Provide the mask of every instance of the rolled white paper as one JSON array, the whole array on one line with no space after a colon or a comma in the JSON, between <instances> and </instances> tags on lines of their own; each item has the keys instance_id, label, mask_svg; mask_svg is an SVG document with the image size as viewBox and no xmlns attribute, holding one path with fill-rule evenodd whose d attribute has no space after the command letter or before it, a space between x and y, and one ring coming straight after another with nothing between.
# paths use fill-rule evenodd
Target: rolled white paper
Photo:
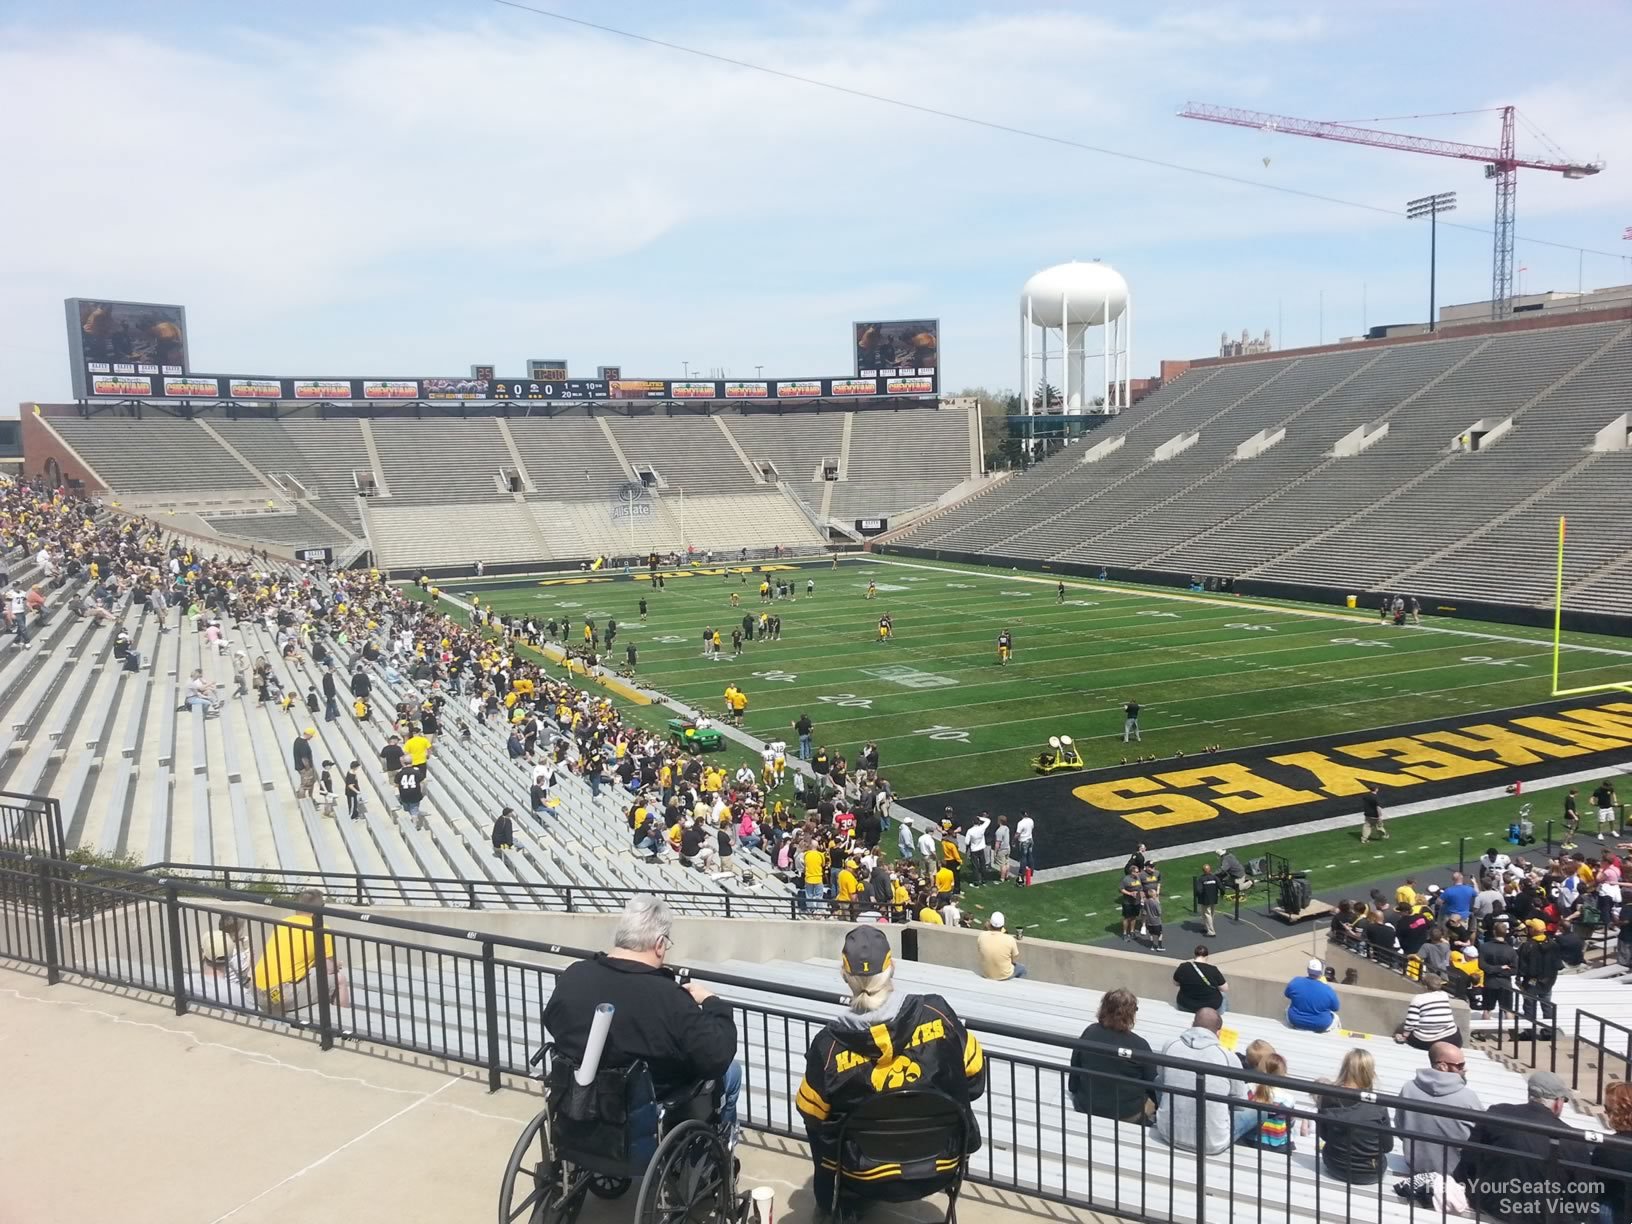
<instances>
[{"instance_id":1,"label":"rolled white paper","mask_svg":"<svg viewBox=\"0 0 1632 1224\"><path fill-rule=\"evenodd\" d=\"M583 1057L575 1073L575 1082L581 1087L588 1087L595 1079L615 1009L611 1004L604 1003L597 1006L592 1022Z\"/></svg>"}]
</instances>

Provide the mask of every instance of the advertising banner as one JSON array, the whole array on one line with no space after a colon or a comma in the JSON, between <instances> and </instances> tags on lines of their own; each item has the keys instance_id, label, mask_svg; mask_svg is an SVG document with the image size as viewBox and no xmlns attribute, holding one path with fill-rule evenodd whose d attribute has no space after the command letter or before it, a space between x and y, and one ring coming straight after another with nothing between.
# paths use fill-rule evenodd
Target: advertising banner
<instances>
[{"instance_id":1,"label":"advertising banner","mask_svg":"<svg viewBox=\"0 0 1632 1224\"><path fill-rule=\"evenodd\" d=\"M310 380L294 380L292 384L293 398L297 400L349 400L354 398L353 383L348 379L312 379Z\"/></svg>"},{"instance_id":2,"label":"advertising banner","mask_svg":"<svg viewBox=\"0 0 1632 1224\"><path fill-rule=\"evenodd\" d=\"M651 380L618 380L609 382L610 399L667 398L668 382L664 380Z\"/></svg>"},{"instance_id":3,"label":"advertising banner","mask_svg":"<svg viewBox=\"0 0 1632 1224\"><path fill-rule=\"evenodd\" d=\"M364 400L378 400L405 401L419 398L419 380L362 380L362 392Z\"/></svg>"},{"instance_id":4,"label":"advertising banner","mask_svg":"<svg viewBox=\"0 0 1632 1224\"><path fill-rule=\"evenodd\" d=\"M425 397L430 400L487 400L491 398L489 380L474 378L428 378L419 380L423 388Z\"/></svg>"},{"instance_id":5,"label":"advertising banner","mask_svg":"<svg viewBox=\"0 0 1632 1224\"><path fill-rule=\"evenodd\" d=\"M872 396L878 393L877 379L865 378L856 379L834 379L831 383L831 393L833 397L858 396Z\"/></svg>"},{"instance_id":6,"label":"advertising banner","mask_svg":"<svg viewBox=\"0 0 1632 1224\"><path fill-rule=\"evenodd\" d=\"M218 379L204 376L166 377L163 383L163 395L168 398L218 398L220 394L220 384Z\"/></svg>"},{"instance_id":7,"label":"advertising banner","mask_svg":"<svg viewBox=\"0 0 1632 1224\"><path fill-rule=\"evenodd\" d=\"M246 399L277 400L283 397L281 380L271 379L231 378L229 384L229 397L233 399Z\"/></svg>"},{"instance_id":8,"label":"advertising banner","mask_svg":"<svg viewBox=\"0 0 1632 1224\"><path fill-rule=\"evenodd\" d=\"M869 536L881 534L888 530L888 518L863 518L855 520L855 530L860 534Z\"/></svg>"},{"instance_id":9,"label":"advertising banner","mask_svg":"<svg viewBox=\"0 0 1632 1224\"><path fill-rule=\"evenodd\" d=\"M858 322L853 325L855 372L860 377L903 375L934 375L938 368L938 320L920 319L882 322Z\"/></svg>"},{"instance_id":10,"label":"advertising banner","mask_svg":"<svg viewBox=\"0 0 1632 1224\"><path fill-rule=\"evenodd\" d=\"M778 381L775 385L777 399L804 398L816 398L822 396L822 380L792 380L790 381Z\"/></svg>"},{"instance_id":11,"label":"advertising banner","mask_svg":"<svg viewBox=\"0 0 1632 1224\"><path fill-rule=\"evenodd\" d=\"M725 398L730 399L763 399L769 397L769 383L765 381L749 381L745 382L725 382Z\"/></svg>"},{"instance_id":12,"label":"advertising banner","mask_svg":"<svg viewBox=\"0 0 1632 1224\"><path fill-rule=\"evenodd\" d=\"M925 376L923 377L904 377L890 378L886 380L886 393L890 395L920 395L933 394L935 389L935 381L933 377Z\"/></svg>"},{"instance_id":13,"label":"advertising banner","mask_svg":"<svg viewBox=\"0 0 1632 1224\"><path fill-rule=\"evenodd\" d=\"M670 383L670 397L676 399L701 399L708 400L719 398L717 384L712 381L678 381Z\"/></svg>"},{"instance_id":14,"label":"advertising banner","mask_svg":"<svg viewBox=\"0 0 1632 1224\"><path fill-rule=\"evenodd\" d=\"M152 394L153 381L151 377L131 374L104 374L92 376L92 394L119 397L147 396Z\"/></svg>"}]
</instances>

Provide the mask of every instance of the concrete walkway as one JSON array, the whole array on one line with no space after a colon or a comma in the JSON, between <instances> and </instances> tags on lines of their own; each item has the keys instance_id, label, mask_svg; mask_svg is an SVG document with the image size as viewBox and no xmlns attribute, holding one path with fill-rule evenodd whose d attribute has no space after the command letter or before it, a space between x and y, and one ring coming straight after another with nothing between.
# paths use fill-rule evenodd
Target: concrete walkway
<instances>
[{"instance_id":1,"label":"concrete walkway","mask_svg":"<svg viewBox=\"0 0 1632 1224\"><path fill-rule=\"evenodd\" d=\"M0 1180L0 1222L117 1220L123 1224L354 1224L358 1221L451 1224L493 1220L504 1163L521 1129L541 1103L531 1082L491 1095L476 1071L394 1051L320 1050L315 1042L269 1026L196 1014L179 1017L156 997L108 988L46 984L42 975L0 967L0 1082L7 1087L0 1132L5 1171ZM751 1133L740 1150L743 1186L768 1185L777 1190L776 1220L797 1224L815 1219L807 1151L799 1144ZM960 1218L975 1224L1103 1220L1108 1218L972 1186L960 1202ZM633 1211L633 1196L612 1204L590 1199L581 1217L585 1224L622 1224ZM868 1218L888 1222L939 1219L929 1204L871 1212Z\"/></svg>"}]
</instances>

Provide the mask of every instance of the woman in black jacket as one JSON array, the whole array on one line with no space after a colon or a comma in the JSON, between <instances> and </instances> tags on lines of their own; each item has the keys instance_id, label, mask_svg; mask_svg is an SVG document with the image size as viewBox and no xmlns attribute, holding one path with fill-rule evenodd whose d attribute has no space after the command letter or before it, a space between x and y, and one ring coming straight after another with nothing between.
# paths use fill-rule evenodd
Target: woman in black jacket
<instances>
[{"instance_id":1,"label":"woman in black jacket","mask_svg":"<svg viewBox=\"0 0 1632 1224\"><path fill-rule=\"evenodd\" d=\"M1321 1096L1317 1105L1317 1133L1322 1143L1322 1165L1325 1172L1337 1179L1352 1184L1373 1184L1381 1182L1393 1144L1389 1112L1379 1104ZM1346 1054L1341 1065L1337 1086L1363 1092L1375 1091L1375 1068L1372 1054L1355 1048Z\"/></svg>"},{"instance_id":2,"label":"woman in black jacket","mask_svg":"<svg viewBox=\"0 0 1632 1224\"><path fill-rule=\"evenodd\" d=\"M1072 1053L1069 1091L1077 1112L1149 1125L1155 1117L1157 1097L1153 1087L1158 1071L1152 1064L1123 1058L1118 1052L1119 1048L1150 1053L1150 1044L1132 1031L1139 1002L1129 990L1118 988L1103 995L1096 1022L1085 1029L1078 1040L1103 1048L1077 1049Z\"/></svg>"}]
</instances>

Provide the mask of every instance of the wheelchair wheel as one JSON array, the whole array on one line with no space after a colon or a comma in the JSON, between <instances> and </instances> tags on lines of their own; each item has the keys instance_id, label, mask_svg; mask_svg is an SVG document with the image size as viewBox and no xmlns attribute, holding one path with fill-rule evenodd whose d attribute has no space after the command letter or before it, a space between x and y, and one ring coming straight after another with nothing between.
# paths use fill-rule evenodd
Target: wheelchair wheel
<instances>
[{"instance_id":1,"label":"wheelchair wheel","mask_svg":"<svg viewBox=\"0 0 1632 1224\"><path fill-rule=\"evenodd\" d=\"M614 1200L623 1196L632 1184L630 1178L616 1178L598 1174L592 1176L588 1183L588 1191L599 1199Z\"/></svg>"},{"instance_id":2,"label":"wheelchair wheel","mask_svg":"<svg viewBox=\"0 0 1632 1224\"><path fill-rule=\"evenodd\" d=\"M635 1212L635 1224L709 1224L734 1218L735 1176L732 1156L713 1126L695 1119L680 1124L667 1134L655 1152L643 1180Z\"/></svg>"},{"instance_id":3,"label":"wheelchair wheel","mask_svg":"<svg viewBox=\"0 0 1632 1224\"><path fill-rule=\"evenodd\" d=\"M573 1224L581 1209L588 1182L583 1179L569 1179L550 1142L547 1112L541 1111L525 1128L512 1151L503 1176L498 1208L498 1224Z\"/></svg>"}]
</instances>

